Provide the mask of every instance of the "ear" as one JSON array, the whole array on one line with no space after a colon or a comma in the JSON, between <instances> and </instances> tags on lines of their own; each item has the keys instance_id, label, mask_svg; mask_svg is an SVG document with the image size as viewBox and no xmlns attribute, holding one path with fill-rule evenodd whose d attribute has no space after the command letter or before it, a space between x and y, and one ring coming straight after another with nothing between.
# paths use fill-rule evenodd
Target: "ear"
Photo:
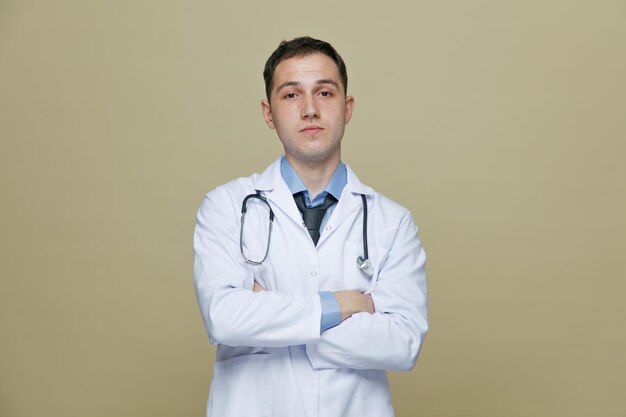
<instances>
[{"instance_id":1,"label":"ear","mask_svg":"<svg viewBox=\"0 0 626 417\"><path fill-rule=\"evenodd\" d=\"M354 97L352 96L346 96L345 109L345 124L348 124L352 116L353 111L354 107Z\"/></svg>"},{"instance_id":2,"label":"ear","mask_svg":"<svg viewBox=\"0 0 626 417\"><path fill-rule=\"evenodd\" d=\"M263 114L264 119L269 128L273 129L275 128L272 116L272 113L270 104L267 99L263 99L261 103Z\"/></svg>"}]
</instances>

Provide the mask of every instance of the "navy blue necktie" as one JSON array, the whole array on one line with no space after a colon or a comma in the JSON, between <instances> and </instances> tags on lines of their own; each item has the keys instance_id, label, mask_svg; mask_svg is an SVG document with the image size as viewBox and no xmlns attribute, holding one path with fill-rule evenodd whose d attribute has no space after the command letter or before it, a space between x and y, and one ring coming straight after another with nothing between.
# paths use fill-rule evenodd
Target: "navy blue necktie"
<instances>
[{"instance_id":1,"label":"navy blue necktie","mask_svg":"<svg viewBox=\"0 0 626 417\"><path fill-rule=\"evenodd\" d=\"M324 201L320 206L309 208L306 207L304 192L300 192L293 195L294 199L299 210L302 214L304 222L315 245L318 243L320 236L320 228L322 221L327 209L337 201L331 194L327 194Z\"/></svg>"}]
</instances>

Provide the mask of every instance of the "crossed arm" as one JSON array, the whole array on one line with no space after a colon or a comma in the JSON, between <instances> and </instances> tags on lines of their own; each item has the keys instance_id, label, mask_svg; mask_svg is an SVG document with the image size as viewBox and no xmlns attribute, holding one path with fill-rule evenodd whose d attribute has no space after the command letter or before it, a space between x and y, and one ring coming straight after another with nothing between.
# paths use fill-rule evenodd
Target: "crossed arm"
<instances>
[{"instance_id":1,"label":"crossed arm","mask_svg":"<svg viewBox=\"0 0 626 417\"><path fill-rule=\"evenodd\" d=\"M369 294L364 294L356 290L340 290L333 293L339 305L341 314L341 322L357 313L363 312L371 314L375 313L375 307L372 298ZM256 292L266 291L267 290L255 281L253 287L253 291Z\"/></svg>"},{"instance_id":2,"label":"crossed arm","mask_svg":"<svg viewBox=\"0 0 626 417\"><path fill-rule=\"evenodd\" d=\"M315 368L341 368L395 370L407 370L413 367L428 328L427 319L426 285L424 269L425 255L417 235L417 229L407 212L385 246L390 248L389 255L379 274L376 287L370 296L351 289L334 293L340 307L342 323L320 334L321 305L319 295L315 293L283 292L267 291L255 281L252 272L242 266L238 246L238 231L232 208L222 203L229 198L221 193L208 195L199 212L194 241L194 271L197 297L211 342L230 346L281 347L305 344L312 364Z\"/></svg>"}]
</instances>

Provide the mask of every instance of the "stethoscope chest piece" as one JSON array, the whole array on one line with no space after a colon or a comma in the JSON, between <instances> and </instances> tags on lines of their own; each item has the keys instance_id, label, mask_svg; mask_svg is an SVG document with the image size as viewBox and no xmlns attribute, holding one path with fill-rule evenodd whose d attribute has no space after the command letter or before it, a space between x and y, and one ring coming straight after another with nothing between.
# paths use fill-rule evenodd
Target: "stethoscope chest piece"
<instances>
[{"instance_id":1,"label":"stethoscope chest piece","mask_svg":"<svg viewBox=\"0 0 626 417\"><path fill-rule=\"evenodd\" d=\"M371 277L374 273L372 264L370 260L369 259L365 259L361 256L360 256L356 258L357 267L367 275Z\"/></svg>"}]
</instances>

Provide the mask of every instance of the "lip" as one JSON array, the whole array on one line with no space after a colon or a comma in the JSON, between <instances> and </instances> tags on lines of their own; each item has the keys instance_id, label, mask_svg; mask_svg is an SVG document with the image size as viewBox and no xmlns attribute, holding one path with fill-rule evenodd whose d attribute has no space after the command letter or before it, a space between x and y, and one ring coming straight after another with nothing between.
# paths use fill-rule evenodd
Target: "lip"
<instances>
[{"instance_id":1,"label":"lip","mask_svg":"<svg viewBox=\"0 0 626 417\"><path fill-rule=\"evenodd\" d=\"M308 133L316 133L324 129L316 125L310 125L308 126L307 126L299 132Z\"/></svg>"}]
</instances>

